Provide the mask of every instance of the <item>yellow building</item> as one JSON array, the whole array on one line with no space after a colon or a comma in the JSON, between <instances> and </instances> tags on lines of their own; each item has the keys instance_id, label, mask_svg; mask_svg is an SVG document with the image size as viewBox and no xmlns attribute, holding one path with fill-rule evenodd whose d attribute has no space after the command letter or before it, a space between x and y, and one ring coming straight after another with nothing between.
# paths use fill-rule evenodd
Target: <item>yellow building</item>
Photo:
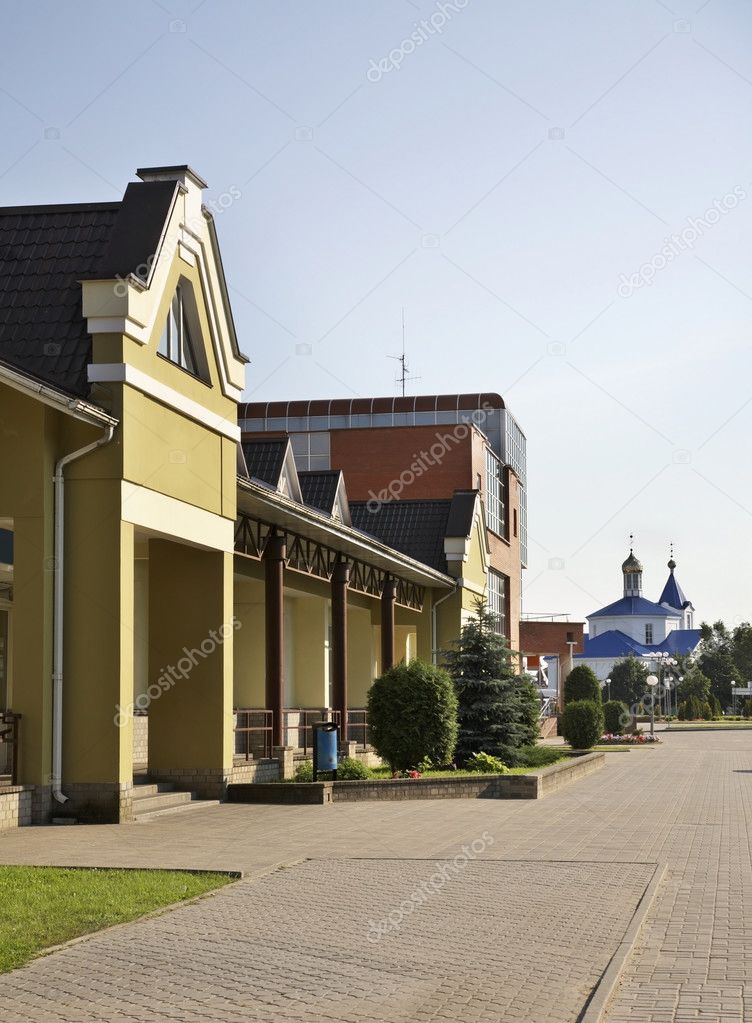
<instances>
[{"instance_id":1,"label":"yellow building","mask_svg":"<svg viewBox=\"0 0 752 1023\"><path fill-rule=\"evenodd\" d=\"M484 592L487 556L478 495L465 498L464 524L444 539L444 562L429 565L352 526L341 476L297 473L287 440L267 452L239 445L238 413L247 362L237 343L212 215L202 204L203 180L186 166L143 169L118 203L0 208L0 621L0 775L0 827L63 815L83 820L129 821L140 802L134 772L205 798L221 798L230 783L278 776L291 768L291 748L308 746L311 721L328 711L338 718L346 742L363 741L363 710L371 680L397 658L430 657L456 637L473 594Z\"/></svg>"}]
</instances>

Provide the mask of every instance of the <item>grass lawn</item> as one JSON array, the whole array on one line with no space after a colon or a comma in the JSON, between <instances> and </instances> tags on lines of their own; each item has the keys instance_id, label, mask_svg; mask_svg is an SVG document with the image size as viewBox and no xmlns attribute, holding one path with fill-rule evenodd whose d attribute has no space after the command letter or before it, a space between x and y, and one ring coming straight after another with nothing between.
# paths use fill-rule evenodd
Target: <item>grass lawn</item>
<instances>
[{"instance_id":1,"label":"grass lawn","mask_svg":"<svg viewBox=\"0 0 752 1023\"><path fill-rule=\"evenodd\" d=\"M132 920L156 909L197 896L227 884L233 878L217 873L192 874L174 871L95 869L72 869L48 867L0 866L0 973L14 969L27 962L44 949L114 924Z\"/></svg>"}]
</instances>

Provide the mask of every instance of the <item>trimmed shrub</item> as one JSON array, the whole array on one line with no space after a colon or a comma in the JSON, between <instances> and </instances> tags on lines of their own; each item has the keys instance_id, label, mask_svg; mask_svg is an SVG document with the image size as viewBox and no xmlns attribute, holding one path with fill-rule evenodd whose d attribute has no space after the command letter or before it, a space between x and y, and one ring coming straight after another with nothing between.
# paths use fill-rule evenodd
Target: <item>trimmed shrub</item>
<instances>
[{"instance_id":1,"label":"trimmed shrub","mask_svg":"<svg viewBox=\"0 0 752 1023\"><path fill-rule=\"evenodd\" d=\"M602 705L592 700L580 700L567 703L562 718L562 729L565 740L575 749L588 749L595 745L603 733L604 722Z\"/></svg>"},{"instance_id":2,"label":"trimmed shrub","mask_svg":"<svg viewBox=\"0 0 752 1023\"><path fill-rule=\"evenodd\" d=\"M607 702L603 705L604 723L605 732L614 735L621 735L631 722L631 718L627 704L619 700L612 700Z\"/></svg>"},{"instance_id":3,"label":"trimmed shrub","mask_svg":"<svg viewBox=\"0 0 752 1023\"><path fill-rule=\"evenodd\" d=\"M498 758L482 752L478 752L470 755L467 759L465 765L466 770L473 772L501 774L505 773L508 769L504 763Z\"/></svg>"},{"instance_id":4,"label":"trimmed shrub","mask_svg":"<svg viewBox=\"0 0 752 1023\"><path fill-rule=\"evenodd\" d=\"M373 683L368 695L368 718L371 743L377 752L389 765L393 771L401 771L416 766L428 757L435 763L448 763L452 760L457 739L457 699L452 679L445 670L419 660L414 660L408 666L403 662L391 668Z\"/></svg>"},{"instance_id":5,"label":"trimmed shrub","mask_svg":"<svg viewBox=\"0 0 752 1023\"><path fill-rule=\"evenodd\" d=\"M713 716L713 710L709 702L704 702L702 705L701 717L705 720L712 720Z\"/></svg>"},{"instance_id":6,"label":"trimmed shrub","mask_svg":"<svg viewBox=\"0 0 752 1023\"><path fill-rule=\"evenodd\" d=\"M564 689L564 697L565 703L584 701L602 702L600 683L591 668L586 665L578 665L567 676Z\"/></svg>"},{"instance_id":7,"label":"trimmed shrub","mask_svg":"<svg viewBox=\"0 0 752 1023\"><path fill-rule=\"evenodd\" d=\"M562 751L560 747L540 745L533 745L522 748L519 752L520 766L535 768L548 766L560 760L562 756Z\"/></svg>"},{"instance_id":8,"label":"trimmed shrub","mask_svg":"<svg viewBox=\"0 0 752 1023\"><path fill-rule=\"evenodd\" d=\"M742 715L746 718L752 718L752 698L745 699L742 709Z\"/></svg>"},{"instance_id":9,"label":"trimmed shrub","mask_svg":"<svg viewBox=\"0 0 752 1023\"><path fill-rule=\"evenodd\" d=\"M361 760L349 757L345 757L338 762L337 773L337 780L361 780L371 778L372 772Z\"/></svg>"},{"instance_id":10,"label":"trimmed shrub","mask_svg":"<svg viewBox=\"0 0 752 1023\"><path fill-rule=\"evenodd\" d=\"M714 719L722 717L722 710L720 702L718 698L715 694L711 694L709 701L710 706L712 711L712 716Z\"/></svg>"},{"instance_id":11,"label":"trimmed shrub","mask_svg":"<svg viewBox=\"0 0 752 1023\"><path fill-rule=\"evenodd\" d=\"M313 764L312 760L306 760L298 765L295 771L295 781L300 782L313 782Z\"/></svg>"}]
</instances>

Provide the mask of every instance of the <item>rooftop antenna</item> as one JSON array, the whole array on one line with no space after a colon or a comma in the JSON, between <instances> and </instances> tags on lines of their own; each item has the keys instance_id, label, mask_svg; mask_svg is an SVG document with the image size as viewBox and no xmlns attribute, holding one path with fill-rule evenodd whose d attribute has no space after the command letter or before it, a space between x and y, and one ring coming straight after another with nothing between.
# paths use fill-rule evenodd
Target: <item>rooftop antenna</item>
<instances>
[{"instance_id":1,"label":"rooftop antenna","mask_svg":"<svg viewBox=\"0 0 752 1023\"><path fill-rule=\"evenodd\" d=\"M403 305L402 310L402 353L398 356L387 356L397 361L400 363L400 374L395 378L395 383L400 383L402 397L405 397L405 386L407 382L420 379L418 376L410 376L410 371L407 363L407 359L405 347L405 308Z\"/></svg>"}]
</instances>

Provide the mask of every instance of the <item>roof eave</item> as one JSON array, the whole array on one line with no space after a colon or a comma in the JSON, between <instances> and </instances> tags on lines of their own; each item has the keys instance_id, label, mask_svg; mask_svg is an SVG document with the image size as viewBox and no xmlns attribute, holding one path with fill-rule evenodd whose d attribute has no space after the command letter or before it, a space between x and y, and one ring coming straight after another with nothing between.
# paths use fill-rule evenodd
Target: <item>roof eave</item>
<instances>
[{"instance_id":1,"label":"roof eave","mask_svg":"<svg viewBox=\"0 0 752 1023\"><path fill-rule=\"evenodd\" d=\"M0 381L8 386L64 413L91 425L104 426L118 426L119 420L97 406L38 381L0 362Z\"/></svg>"}]
</instances>

